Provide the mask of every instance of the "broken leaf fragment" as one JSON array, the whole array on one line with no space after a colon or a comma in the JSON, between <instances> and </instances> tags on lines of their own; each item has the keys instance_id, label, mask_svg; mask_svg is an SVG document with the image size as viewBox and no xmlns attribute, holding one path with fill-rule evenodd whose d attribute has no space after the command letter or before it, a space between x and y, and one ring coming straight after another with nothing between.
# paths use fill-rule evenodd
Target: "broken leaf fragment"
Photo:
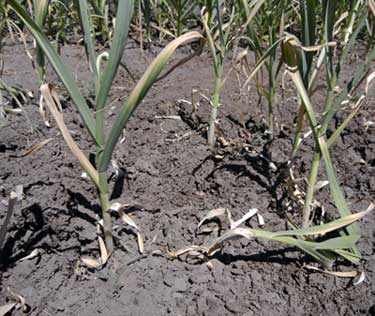
<instances>
[{"instance_id":1,"label":"broken leaf fragment","mask_svg":"<svg viewBox=\"0 0 375 316\"><path fill-rule=\"evenodd\" d=\"M10 312L16 307L17 303L8 303L10 304L6 304L2 306L0 306L0 316L5 316Z\"/></svg>"},{"instance_id":2,"label":"broken leaf fragment","mask_svg":"<svg viewBox=\"0 0 375 316\"><path fill-rule=\"evenodd\" d=\"M103 240L99 235L98 239L100 251L101 253L101 257L98 259L93 258L84 256L82 258L81 256L81 261L87 266L91 268L97 269L100 268L106 264L108 260L109 256L107 249Z\"/></svg>"},{"instance_id":3,"label":"broken leaf fragment","mask_svg":"<svg viewBox=\"0 0 375 316\"><path fill-rule=\"evenodd\" d=\"M110 209L117 212L124 223L130 226L135 229L137 236L138 249L141 254L144 253L144 241L142 236L141 231L137 225L134 221L129 215L124 212L124 208L128 205L123 205L117 202L116 202L111 205Z\"/></svg>"}]
</instances>

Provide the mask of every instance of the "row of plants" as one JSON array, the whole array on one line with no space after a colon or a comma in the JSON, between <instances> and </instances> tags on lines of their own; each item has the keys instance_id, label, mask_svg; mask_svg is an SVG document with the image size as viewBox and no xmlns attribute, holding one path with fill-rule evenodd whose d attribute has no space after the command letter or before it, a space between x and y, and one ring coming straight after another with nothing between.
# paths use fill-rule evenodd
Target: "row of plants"
<instances>
[{"instance_id":1,"label":"row of plants","mask_svg":"<svg viewBox=\"0 0 375 316\"><path fill-rule=\"evenodd\" d=\"M35 61L43 98L69 148L91 180L97 191L102 211L102 234L99 239L103 256L95 266L103 265L114 248L108 185L108 170L113 153L127 123L150 89L166 70L169 59L180 46L199 41L212 60L214 77L210 121L207 127L207 141L211 154L215 155L218 145L216 133L218 113L221 105L221 95L228 76L227 66L230 53L241 51L234 59L243 65L244 87L254 81L259 96L266 100L267 111L266 122L269 135L273 136L275 127L274 109L283 79L288 76L294 85L299 105L295 112L296 120L293 149L287 167L292 169L294 159L299 153L304 134L309 133L314 144L305 193L301 205L302 222L290 221L286 231L276 232L239 227L235 225L211 245L200 249L208 256L213 255L224 241L237 237L269 239L295 246L313 257L325 267L329 269L337 258L341 257L353 263L359 263L361 256L356 244L360 237L360 228L356 222L369 211L352 214L340 185L331 156L332 146L364 103L373 78L370 68L375 55L372 39L375 5L373 0L363 1L311 0L289 1L244 0L234 1L207 0L203 1L163 0L119 0L115 2L88 0L60 2L37 0L27 4L16 0L2 0L2 21L0 25L0 34L10 34L4 29L7 24L17 25L21 33L30 33L36 44ZM113 123L106 121L105 116L111 89L118 69L126 58L126 44L130 34L142 44L169 41L141 77L127 98ZM58 22L65 17L71 19L72 30L79 29L85 49L95 88L95 107L91 110L72 73L59 55L58 42L67 31L65 23ZM95 165L91 162L73 139L65 123L58 95L46 74L47 60L55 71L81 117L96 153ZM319 181L319 168L322 162L334 206L338 212L338 219L315 225L313 213L317 185ZM346 84L342 85L341 74L352 53L363 39L368 42L366 56ZM325 100L323 106L314 104L314 92L325 88ZM346 113L345 119L335 128L332 123L338 113ZM104 54L97 53L103 46L108 48ZM214 212L204 219L211 219L219 215Z\"/></svg>"}]
</instances>

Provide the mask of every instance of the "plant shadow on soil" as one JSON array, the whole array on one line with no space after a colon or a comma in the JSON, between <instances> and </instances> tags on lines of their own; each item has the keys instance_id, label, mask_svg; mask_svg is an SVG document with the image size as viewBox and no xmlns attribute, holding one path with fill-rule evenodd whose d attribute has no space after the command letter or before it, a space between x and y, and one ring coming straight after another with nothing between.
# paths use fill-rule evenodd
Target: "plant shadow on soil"
<instances>
[{"instance_id":1,"label":"plant shadow on soil","mask_svg":"<svg viewBox=\"0 0 375 316\"><path fill-rule=\"evenodd\" d=\"M215 234L196 235L197 223L213 208L228 207L235 218L239 218L250 208L258 208L266 221L265 229L274 231L286 228L283 216L288 197L283 187L285 166L289 158L293 136L293 127L276 132L272 141L262 132L257 96L253 86L249 98L240 98L237 79L230 77L225 88L219 115L221 132L230 145L218 148L224 159L218 160L209 158L204 132L210 108L202 98L195 117L188 117L192 111L190 104L177 102L183 98L189 101L192 89L196 87L210 91L213 75L209 57L202 55L177 70L155 86L128 124L124 142L116 147L115 159L121 171L119 176L110 170L111 201L129 205L126 210L140 228L145 239L146 256L139 256L135 234L114 216L117 249L106 267L99 271L93 271L80 264L80 255L98 255L96 223L99 212L94 187L81 176L81 169L71 155L55 127L46 128L38 112L36 99L25 106L28 116L40 134L32 134L23 115L12 117L0 131L0 183L2 199L18 184L24 185L25 197L15 211L2 257L0 306L7 301L7 287L24 296L31 309L29 315L203 315L374 315L375 292L374 235L372 229L375 217L372 213L361 221L362 237L359 246L365 258L359 267L340 265L340 269L355 269L366 271L366 282L354 287L351 281L304 270L301 265L312 260L293 248L262 240L240 240L226 244L221 253L213 257L211 270L205 262L190 262L186 256L172 261L165 251L167 246L174 250L197 244L207 244L215 238ZM365 209L375 191L375 129L364 129L363 122L374 117L372 95L365 107L351 123L335 146L333 156L341 183L352 209L358 211ZM4 80L9 84L16 84L32 90L37 95L36 76L19 46L5 47ZM70 102L66 99L64 113L66 122L80 146L88 153L93 149ZM64 58L75 71L82 86L90 78L80 47L67 46L62 49ZM125 56L132 59L132 72L141 73L152 58L152 53L139 54L139 49L128 49ZM292 126L297 102L289 100L280 101L279 125ZM305 176L310 162L311 144L306 143L295 162L297 176ZM111 97L123 99L131 86L125 74L120 71ZM14 159L32 145L47 138L54 139L32 155ZM318 197L330 214L334 214L328 191L324 188ZM40 255L30 260L19 261L33 250L38 248ZM276 173L270 168L271 161L281 172ZM250 144L250 150L243 150L243 143ZM0 220L4 218L5 210L1 207ZM258 227L253 218L248 225ZM50 72L49 76L57 83L56 77ZM167 118L179 115L181 119Z\"/></svg>"}]
</instances>

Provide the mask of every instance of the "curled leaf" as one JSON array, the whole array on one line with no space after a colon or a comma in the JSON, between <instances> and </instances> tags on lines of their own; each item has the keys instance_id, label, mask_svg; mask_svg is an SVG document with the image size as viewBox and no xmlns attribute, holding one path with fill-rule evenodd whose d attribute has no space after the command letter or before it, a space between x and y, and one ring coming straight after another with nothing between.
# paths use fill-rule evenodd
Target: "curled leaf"
<instances>
[{"instance_id":1,"label":"curled leaf","mask_svg":"<svg viewBox=\"0 0 375 316\"><path fill-rule=\"evenodd\" d=\"M359 279L352 284L355 285L355 286L361 284L363 282L364 282L366 276L364 271L362 271L359 278L357 278Z\"/></svg>"},{"instance_id":2,"label":"curled leaf","mask_svg":"<svg viewBox=\"0 0 375 316\"><path fill-rule=\"evenodd\" d=\"M231 219L231 215L230 211L226 208L218 208L210 211L199 223L197 229L199 229L201 225L202 225L207 221L225 216L226 216Z\"/></svg>"},{"instance_id":3,"label":"curled leaf","mask_svg":"<svg viewBox=\"0 0 375 316\"><path fill-rule=\"evenodd\" d=\"M81 165L83 169L87 172L98 188L99 186L99 178L98 173L74 140L65 124L63 116L61 112L61 105L57 94L52 85L48 84L43 84L40 89L42 93L45 100L46 104L55 120L58 127L62 134L65 141L73 154L77 159Z\"/></svg>"},{"instance_id":4,"label":"curled leaf","mask_svg":"<svg viewBox=\"0 0 375 316\"><path fill-rule=\"evenodd\" d=\"M175 258L177 258L184 254L189 253L197 253L201 254L206 252L207 250L207 248L200 246L192 245L192 246L180 249L176 251L171 251L168 245L166 248L166 251L170 257Z\"/></svg>"},{"instance_id":5,"label":"curled leaf","mask_svg":"<svg viewBox=\"0 0 375 316\"><path fill-rule=\"evenodd\" d=\"M213 244L209 247L208 246L207 255L210 256L214 255L217 251L219 251L223 243L228 241L233 240L244 237L248 239L255 237L255 236L252 232L252 231L246 228L236 228L227 232L223 235L215 240Z\"/></svg>"},{"instance_id":6,"label":"curled leaf","mask_svg":"<svg viewBox=\"0 0 375 316\"><path fill-rule=\"evenodd\" d=\"M98 259L93 258L84 256L82 258L81 256L81 261L87 266L91 268L97 269L100 268L106 264L108 260L109 256L107 249L103 240L99 235L98 239L100 252L101 252L101 257Z\"/></svg>"},{"instance_id":7,"label":"curled leaf","mask_svg":"<svg viewBox=\"0 0 375 316\"><path fill-rule=\"evenodd\" d=\"M141 231L137 225L131 217L125 213L123 209L126 205L121 205L120 203L116 202L111 205L110 209L118 212L119 215L124 223L130 226L136 230L138 247L140 253L142 254L144 251L144 241L142 236Z\"/></svg>"},{"instance_id":8,"label":"curled leaf","mask_svg":"<svg viewBox=\"0 0 375 316\"><path fill-rule=\"evenodd\" d=\"M24 312L25 312L28 310L28 306L27 306L25 298L21 295L17 293L10 289L10 287L7 287L7 290L10 295L13 299L17 301L15 308L20 309Z\"/></svg>"}]
</instances>

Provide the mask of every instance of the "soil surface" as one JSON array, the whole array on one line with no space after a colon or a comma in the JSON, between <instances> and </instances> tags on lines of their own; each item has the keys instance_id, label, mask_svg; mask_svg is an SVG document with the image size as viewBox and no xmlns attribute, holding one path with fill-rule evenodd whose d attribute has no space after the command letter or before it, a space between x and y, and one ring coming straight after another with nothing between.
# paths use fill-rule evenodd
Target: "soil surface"
<instances>
[{"instance_id":1,"label":"soil surface","mask_svg":"<svg viewBox=\"0 0 375 316\"><path fill-rule=\"evenodd\" d=\"M0 265L0 306L10 300L7 287L23 296L30 308L28 314L33 316L90 315L150 315L375 315L374 212L361 220L362 237L358 245L364 257L359 267L340 262L333 268L342 271L365 271L365 281L355 286L352 279L339 278L305 269L302 265L314 262L294 248L262 240L239 240L226 243L222 251L213 258L201 260L185 255L173 260L165 249L176 250L193 245L206 245L220 234L216 231L197 234L197 224L210 210L221 207L230 209L235 220L252 208L257 208L265 220L264 228L273 231L287 229L285 214L289 204L289 215L298 221L300 209L285 195L286 185L282 175L291 152L297 101L295 92L288 83L283 95L279 94L275 107L275 129L273 138L267 133L264 121L266 110L265 100L259 100L254 86L241 90L244 79L233 70L226 83L219 112L219 134L222 140L217 145L217 158L212 158L206 144L206 132L210 106L207 100L213 85L213 70L209 57L203 54L184 65L154 86L129 122L122 143L117 145L110 173L111 202L127 203L126 212L138 225L145 240L145 255L139 256L135 232L114 214L116 249L106 266L98 271L86 268L80 260L81 255L99 256L97 239L98 201L93 185L85 178L50 117L51 128L46 127L38 110L39 98L37 76L21 45L8 44L3 53L5 64L2 80L8 84L32 91L35 97L24 103L24 114L9 116L0 129L0 197L5 200L16 185L23 185L25 197L16 208L9 229ZM375 195L375 127L365 122L375 121L374 98L370 95L367 102L346 129L331 150L341 184L353 213L365 210ZM53 73L49 71L48 78L56 84L62 99L65 120L78 144L88 155L95 150L72 104ZM92 79L81 47L66 46L62 48L63 57L76 74L77 80L86 97L92 100ZM124 71L120 70L111 93L111 104L107 108L108 122L112 121L121 103L134 85ZM130 46L123 59L137 78L156 54ZM294 163L295 177L306 176L310 166L312 142L307 139ZM327 219L338 215L330 200L328 188L324 187L318 194L318 200L325 209ZM343 82L362 61L354 55L352 62L343 72ZM52 141L30 155L25 155L32 146L52 137ZM324 86L314 99L317 107L324 98ZM36 249L40 255L28 260L20 260ZM0 211L0 223L4 221L6 209L2 204ZM187 48L178 52L175 62L187 54ZM255 216L246 225L260 227ZM344 111L335 120L336 127L345 115ZM320 180L326 180L323 164ZM299 190L306 190L303 180ZM218 226L212 223L203 228ZM196 110L192 105L192 95Z\"/></svg>"}]
</instances>

